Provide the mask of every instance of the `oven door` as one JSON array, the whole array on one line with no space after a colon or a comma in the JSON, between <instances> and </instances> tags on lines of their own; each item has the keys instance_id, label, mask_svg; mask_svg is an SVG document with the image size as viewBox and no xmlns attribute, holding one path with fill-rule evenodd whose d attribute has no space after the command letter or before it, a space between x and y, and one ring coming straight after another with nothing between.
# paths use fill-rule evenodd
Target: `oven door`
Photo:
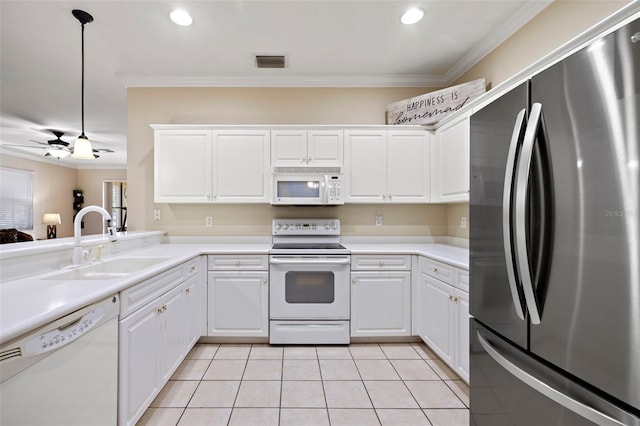
<instances>
[{"instance_id":1,"label":"oven door","mask_svg":"<svg viewBox=\"0 0 640 426\"><path fill-rule=\"evenodd\" d=\"M349 284L350 270L350 255L270 255L270 319L341 319L348 320L350 316L350 288Z\"/></svg>"}]
</instances>

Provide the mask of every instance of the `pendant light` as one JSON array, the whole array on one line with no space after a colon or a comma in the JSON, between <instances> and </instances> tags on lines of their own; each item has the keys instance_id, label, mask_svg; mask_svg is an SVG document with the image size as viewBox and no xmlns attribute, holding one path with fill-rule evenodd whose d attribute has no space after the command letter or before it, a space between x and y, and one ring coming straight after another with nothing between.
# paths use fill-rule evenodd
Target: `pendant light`
<instances>
[{"instance_id":1,"label":"pendant light","mask_svg":"<svg viewBox=\"0 0 640 426\"><path fill-rule=\"evenodd\" d=\"M73 15L81 24L81 57L82 61L81 84L81 103L82 125L82 130L81 134L77 139L73 150L72 157L79 159L95 159L91 143L84 132L84 28L85 24L92 22L93 18L90 14L81 10L75 9L71 11Z\"/></svg>"}]
</instances>

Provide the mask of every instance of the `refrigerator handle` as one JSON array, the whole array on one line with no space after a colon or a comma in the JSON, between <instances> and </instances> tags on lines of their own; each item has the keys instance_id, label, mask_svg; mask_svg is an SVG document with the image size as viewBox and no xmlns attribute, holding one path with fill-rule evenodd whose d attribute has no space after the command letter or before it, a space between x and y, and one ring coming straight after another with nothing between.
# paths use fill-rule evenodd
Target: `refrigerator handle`
<instances>
[{"instance_id":1,"label":"refrigerator handle","mask_svg":"<svg viewBox=\"0 0 640 426\"><path fill-rule=\"evenodd\" d=\"M581 402L561 392L518 367L499 352L490 342L485 339L479 331L475 331L479 342L484 349L496 362L510 373L530 387L534 389L557 403L579 415L601 426L624 426L625 424L592 407Z\"/></svg>"},{"instance_id":2,"label":"refrigerator handle","mask_svg":"<svg viewBox=\"0 0 640 426\"><path fill-rule=\"evenodd\" d=\"M511 213L513 185L516 157L521 141L523 137L526 124L526 109L522 109L517 115L508 152L504 182L502 207L503 241L503 246L505 257L508 280L515 309L517 315L520 319L525 320L523 303L520 290L519 290L514 267L514 258L512 228L513 222L511 219Z\"/></svg>"},{"instance_id":3,"label":"refrigerator handle","mask_svg":"<svg viewBox=\"0 0 640 426\"><path fill-rule=\"evenodd\" d=\"M535 141L541 121L542 113L542 105L539 103L534 103L531 108L529 119L525 133L521 154L518 163L516 175L515 214L515 230L516 252L517 263L526 303L532 324L540 324L541 318L539 306L533 286L533 279L529 264L527 249L526 227L527 213L527 198L529 177Z\"/></svg>"}]
</instances>

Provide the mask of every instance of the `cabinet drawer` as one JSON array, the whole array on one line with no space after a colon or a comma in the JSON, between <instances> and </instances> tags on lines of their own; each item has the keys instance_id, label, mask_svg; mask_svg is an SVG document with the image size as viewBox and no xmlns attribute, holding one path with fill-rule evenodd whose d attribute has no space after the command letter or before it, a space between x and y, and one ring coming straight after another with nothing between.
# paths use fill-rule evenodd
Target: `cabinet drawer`
<instances>
[{"instance_id":1,"label":"cabinet drawer","mask_svg":"<svg viewBox=\"0 0 640 426\"><path fill-rule=\"evenodd\" d=\"M173 287L185 280L185 268L186 264L182 264L151 278L148 279L132 287L121 292L121 305L120 318L122 319L133 312L165 293Z\"/></svg>"},{"instance_id":2,"label":"cabinet drawer","mask_svg":"<svg viewBox=\"0 0 640 426\"><path fill-rule=\"evenodd\" d=\"M200 257L197 257L187 262L183 265L184 271L184 280L186 280L190 278L195 275L197 275L201 268L201 262Z\"/></svg>"},{"instance_id":3,"label":"cabinet drawer","mask_svg":"<svg viewBox=\"0 0 640 426\"><path fill-rule=\"evenodd\" d=\"M422 273L436 278L440 280L449 284L454 284L455 279L454 276L456 268L450 265L425 257L420 257L420 264Z\"/></svg>"},{"instance_id":4,"label":"cabinet drawer","mask_svg":"<svg viewBox=\"0 0 640 426\"><path fill-rule=\"evenodd\" d=\"M268 270L268 255L208 255L208 270Z\"/></svg>"},{"instance_id":5,"label":"cabinet drawer","mask_svg":"<svg viewBox=\"0 0 640 426\"><path fill-rule=\"evenodd\" d=\"M351 260L351 270L411 270L411 255L352 255Z\"/></svg>"},{"instance_id":6,"label":"cabinet drawer","mask_svg":"<svg viewBox=\"0 0 640 426\"><path fill-rule=\"evenodd\" d=\"M464 270L456 268L456 272L454 286L458 288L467 292L468 294L469 290L469 272L466 270Z\"/></svg>"}]
</instances>

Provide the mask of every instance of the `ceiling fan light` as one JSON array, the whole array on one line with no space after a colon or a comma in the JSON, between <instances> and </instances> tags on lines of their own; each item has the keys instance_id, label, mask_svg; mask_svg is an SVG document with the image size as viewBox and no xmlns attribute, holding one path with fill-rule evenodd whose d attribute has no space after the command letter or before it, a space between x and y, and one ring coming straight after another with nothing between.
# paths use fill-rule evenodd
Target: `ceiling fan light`
<instances>
[{"instance_id":1,"label":"ceiling fan light","mask_svg":"<svg viewBox=\"0 0 640 426\"><path fill-rule=\"evenodd\" d=\"M88 138L84 135L80 135L76 141L75 145L73 150L72 157L78 159L95 159L93 152L92 146Z\"/></svg>"},{"instance_id":2,"label":"ceiling fan light","mask_svg":"<svg viewBox=\"0 0 640 426\"><path fill-rule=\"evenodd\" d=\"M170 19L176 24L182 26L190 26L193 22L193 20L189 13L184 10L180 9L175 9L170 14Z\"/></svg>"},{"instance_id":3,"label":"ceiling fan light","mask_svg":"<svg viewBox=\"0 0 640 426\"><path fill-rule=\"evenodd\" d=\"M406 25L414 24L418 22L422 19L424 15L424 11L418 8L411 8L404 13L401 18L401 22Z\"/></svg>"},{"instance_id":4,"label":"ceiling fan light","mask_svg":"<svg viewBox=\"0 0 640 426\"><path fill-rule=\"evenodd\" d=\"M58 149L52 148L54 149L48 149L47 152L49 155L59 159L67 157L70 153L68 150L62 149Z\"/></svg>"}]
</instances>

